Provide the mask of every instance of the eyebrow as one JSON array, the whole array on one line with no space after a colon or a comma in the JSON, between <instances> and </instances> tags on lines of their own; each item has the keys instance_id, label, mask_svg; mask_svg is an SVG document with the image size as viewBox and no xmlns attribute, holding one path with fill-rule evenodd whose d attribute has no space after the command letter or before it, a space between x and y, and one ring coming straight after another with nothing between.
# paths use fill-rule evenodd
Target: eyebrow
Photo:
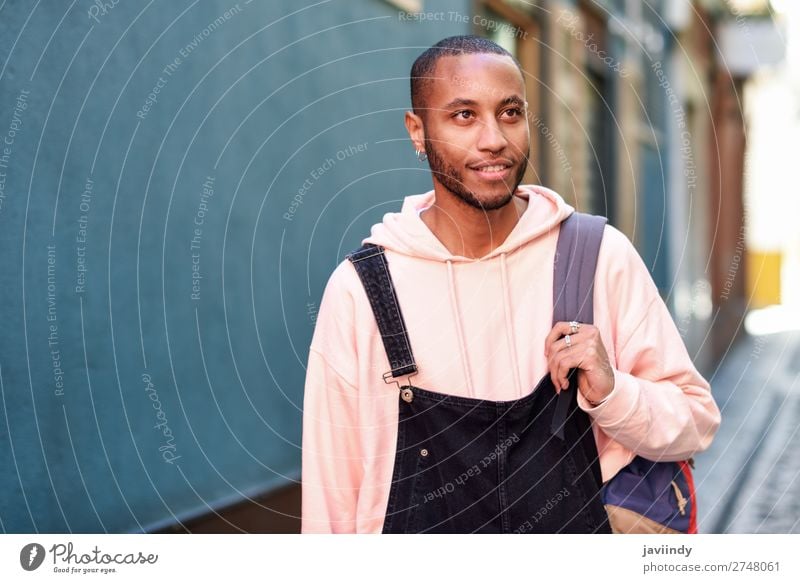
<instances>
[{"instance_id":1,"label":"eyebrow","mask_svg":"<svg viewBox=\"0 0 800 583\"><path fill-rule=\"evenodd\" d=\"M502 106L509 105L516 105L522 108L525 106L525 101L517 95L513 95L511 96L505 97L501 103Z\"/></svg>"},{"instance_id":2,"label":"eyebrow","mask_svg":"<svg viewBox=\"0 0 800 583\"><path fill-rule=\"evenodd\" d=\"M465 106L472 107L479 105L475 100L463 98L456 98L444 106L442 109L452 109Z\"/></svg>"},{"instance_id":3,"label":"eyebrow","mask_svg":"<svg viewBox=\"0 0 800 583\"><path fill-rule=\"evenodd\" d=\"M448 110L460 107L476 107L479 105L477 101L465 98L456 98L441 108L444 110ZM500 102L500 106L512 105L516 105L520 107L524 107L525 103L519 96L515 95L507 96Z\"/></svg>"}]
</instances>

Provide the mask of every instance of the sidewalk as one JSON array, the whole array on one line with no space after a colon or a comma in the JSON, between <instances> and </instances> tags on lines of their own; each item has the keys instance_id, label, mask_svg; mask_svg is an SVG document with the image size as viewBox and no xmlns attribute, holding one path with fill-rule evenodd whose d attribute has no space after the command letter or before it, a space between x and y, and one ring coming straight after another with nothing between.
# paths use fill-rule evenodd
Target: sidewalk
<instances>
[{"instance_id":1,"label":"sidewalk","mask_svg":"<svg viewBox=\"0 0 800 583\"><path fill-rule=\"evenodd\" d=\"M722 414L722 423L712 446L704 453L696 456L695 478L698 495L698 520L700 533L800 533L800 365L800 330L756 337L746 336L731 349L709 381Z\"/></svg>"}]
</instances>

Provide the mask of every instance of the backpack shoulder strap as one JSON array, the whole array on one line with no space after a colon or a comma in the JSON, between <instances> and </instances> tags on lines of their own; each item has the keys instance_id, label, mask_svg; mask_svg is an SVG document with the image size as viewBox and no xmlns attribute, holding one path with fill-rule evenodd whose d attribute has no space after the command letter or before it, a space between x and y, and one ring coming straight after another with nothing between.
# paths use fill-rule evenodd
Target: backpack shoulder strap
<instances>
[{"instance_id":1,"label":"backpack shoulder strap","mask_svg":"<svg viewBox=\"0 0 800 583\"><path fill-rule=\"evenodd\" d=\"M601 241L607 219L601 216L580 213L575 211L561 223L554 262L553 291L554 302L553 317L553 324L560 321L576 321L589 324L593 323L593 294L594 278ZM560 391L551 427L551 433L562 439L571 403L576 399L576 390Z\"/></svg>"},{"instance_id":2,"label":"backpack shoulder strap","mask_svg":"<svg viewBox=\"0 0 800 583\"><path fill-rule=\"evenodd\" d=\"M417 369L412 352L405 323L397 298L383 247L368 242L346 257L353 265L362 283L374 314L376 321L391 368L383 376L385 382L390 377L397 377L416 373Z\"/></svg>"},{"instance_id":3,"label":"backpack shoulder strap","mask_svg":"<svg viewBox=\"0 0 800 583\"><path fill-rule=\"evenodd\" d=\"M554 308L553 322L574 320L584 323L593 323L593 292L594 278L601 241L607 219L601 216L574 212L561 223L554 264L553 293Z\"/></svg>"}]
</instances>

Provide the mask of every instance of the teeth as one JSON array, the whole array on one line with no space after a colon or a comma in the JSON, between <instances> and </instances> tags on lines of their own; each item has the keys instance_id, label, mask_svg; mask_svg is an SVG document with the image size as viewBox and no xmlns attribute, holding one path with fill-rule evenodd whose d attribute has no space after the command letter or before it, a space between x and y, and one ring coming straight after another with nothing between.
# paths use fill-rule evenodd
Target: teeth
<instances>
[{"instance_id":1,"label":"teeth","mask_svg":"<svg viewBox=\"0 0 800 583\"><path fill-rule=\"evenodd\" d=\"M489 172L495 172L503 170L507 168L507 166L503 165L496 165L494 166L488 166L480 168L479 169L480 171Z\"/></svg>"}]
</instances>

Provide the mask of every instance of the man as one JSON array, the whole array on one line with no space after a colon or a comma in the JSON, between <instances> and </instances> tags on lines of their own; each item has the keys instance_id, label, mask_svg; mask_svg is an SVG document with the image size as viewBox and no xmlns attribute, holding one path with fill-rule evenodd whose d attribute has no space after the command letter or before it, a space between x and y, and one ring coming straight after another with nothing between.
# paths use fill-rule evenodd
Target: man
<instances>
[{"instance_id":1,"label":"man","mask_svg":"<svg viewBox=\"0 0 800 583\"><path fill-rule=\"evenodd\" d=\"M304 401L302 531L309 532L610 532L596 490L637 455L660 460L683 460L708 447L721 419L708 384L697 372L643 262L623 233L605 225L594 283L594 323L553 322L553 264L560 225L574 210L557 194L543 187L520 185L528 161L529 135L523 75L517 61L503 48L481 37L461 36L442 40L415 60L411 73L412 112L405 113L405 124L420 160L428 159L434 190L406 198L400 213L387 213L363 243L371 244L338 265L325 288L309 356ZM562 390L573 397L572 435L561 441L548 433L552 407ZM591 454L571 443L580 439L581 418L590 442Z\"/></svg>"}]
</instances>

